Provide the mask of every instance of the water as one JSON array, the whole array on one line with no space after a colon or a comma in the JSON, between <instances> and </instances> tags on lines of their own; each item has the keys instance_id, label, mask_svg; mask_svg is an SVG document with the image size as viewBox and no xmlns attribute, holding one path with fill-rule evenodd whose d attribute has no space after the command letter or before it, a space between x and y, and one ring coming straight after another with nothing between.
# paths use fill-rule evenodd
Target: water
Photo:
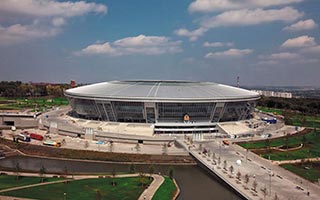
<instances>
[{"instance_id":1,"label":"water","mask_svg":"<svg viewBox=\"0 0 320 200\"><path fill-rule=\"evenodd\" d=\"M181 165L179 166L174 166L174 176L181 190L178 200L209 200L218 199L228 200L241 199L234 193L200 167L195 165ZM4 167L13 168L19 162L20 167L25 170L39 171L41 166L45 166L47 172L63 172L66 167L69 173L87 173L110 172L114 169L119 172L126 172L130 169L128 164L102 163L96 162L64 161L60 160L26 157L11 157L1 160L0 161L0 166ZM170 165L155 165L155 172L159 172L163 174L167 174ZM137 164L136 167L137 171L142 170L147 173L149 165L141 164Z\"/></svg>"}]
</instances>

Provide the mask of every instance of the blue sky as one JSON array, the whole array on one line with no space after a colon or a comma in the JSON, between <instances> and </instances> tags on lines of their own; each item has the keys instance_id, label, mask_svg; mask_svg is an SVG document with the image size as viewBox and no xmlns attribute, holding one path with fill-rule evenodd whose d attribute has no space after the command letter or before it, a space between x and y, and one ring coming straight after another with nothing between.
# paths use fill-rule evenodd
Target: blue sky
<instances>
[{"instance_id":1,"label":"blue sky","mask_svg":"<svg viewBox=\"0 0 320 200\"><path fill-rule=\"evenodd\" d=\"M320 4L319 0L222 0L142 0L136 1L124 0L118 1L104 0L96 1L20 0L18 5L14 0L0 0L0 80L11 80L57 82L68 82L72 79L84 83L89 83L112 80L137 79L170 79L204 81L210 81L235 85L237 75L242 85L271 85L320 86L320 40L319 36Z\"/></svg>"}]
</instances>

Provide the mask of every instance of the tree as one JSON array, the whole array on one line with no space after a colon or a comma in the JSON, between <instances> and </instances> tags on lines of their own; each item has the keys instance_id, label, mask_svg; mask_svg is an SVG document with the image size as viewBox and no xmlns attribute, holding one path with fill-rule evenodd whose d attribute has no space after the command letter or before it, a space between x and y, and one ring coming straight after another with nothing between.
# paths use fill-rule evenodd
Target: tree
<instances>
[{"instance_id":1,"label":"tree","mask_svg":"<svg viewBox=\"0 0 320 200\"><path fill-rule=\"evenodd\" d=\"M245 184L248 184L250 178L248 174L245 174L244 180Z\"/></svg>"},{"instance_id":2,"label":"tree","mask_svg":"<svg viewBox=\"0 0 320 200\"><path fill-rule=\"evenodd\" d=\"M264 198L265 199L266 199L267 191L267 190L266 186L261 189L261 190L263 194Z\"/></svg>"},{"instance_id":3,"label":"tree","mask_svg":"<svg viewBox=\"0 0 320 200\"><path fill-rule=\"evenodd\" d=\"M63 172L63 173L65 177L66 179L68 175L68 170L67 166L65 166Z\"/></svg>"},{"instance_id":4,"label":"tree","mask_svg":"<svg viewBox=\"0 0 320 200\"><path fill-rule=\"evenodd\" d=\"M231 165L229 168L230 173L232 174L234 170L234 167Z\"/></svg>"},{"instance_id":5,"label":"tree","mask_svg":"<svg viewBox=\"0 0 320 200\"><path fill-rule=\"evenodd\" d=\"M219 155L218 160L218 164L220 167L221 161L221 157Z\"/></svg>"},{"instance_id":6,"label":"tree","mask_svg":"<svg viewBox=\"0 0 320 200\"><path fill-rule=\"evenodd\" d=\"M168 151L168 147L166 143L164 143L162 149L162 153L163 155L167 155Z\"/></svg>"},{"instance_id":7,"label":"tree","mask_svg":"<svg viewBox=\"0 0 320 200\"><path fill-rule=\"evenodd\" d=\"M270 153L271 152L270 141L271 140L267 139L265 140L265 144L267 147L267 151Z\"/></svg>"},{"instance_id":8,"label":"tree","mask_svg":"<svg viewBox=\"0 0 320 200\"><path fill-rule=\"evenodd\" d=\"M255 192L257 188L257 184L258 185L256 180L254 180L253 184L252 182L253 189Z\"/></svg>"},{"instance_id":9,"label":"tree","mask_svg":"<svg viewBox=\"0 0 320 200\"><path fill-rule=\"evenodd\" d=\"M224 160L223 165L223 169L227 170L227 162L228 161Z\"/></svg>"},{"instance_id":10,"label":"tree","mask_svg":"<svg viewBox=\"0 0 320 200\"><path fill-rule=\"evenodd\" d=\"M241 178L241 174L239 170L236 175L236 177L240 182Z\"/></svg>"},{"instance_id":11,"label":"tree","mask_svg":"<svg viewBox=\"0 0 320 200\"><path fill-rule=\"evenodd\" d=\"M146 183L146 181L145 176L143 172L140 172L139 175L139 181L141 185L141 187L144 187Z\"/></svg>"},{"instance_id":12,"label":"tree","mask_svg":"<svg viewBox=\"0 0 320 200\"><path fill-rule=\"evenodd\" d=\"M86 140L84 144L84 147L87 148L89 147L89 142Z\"/></svg>"},{"instance_id":13,"label":"tree","mask_svg":"<svg viewBox=\"0 0 320 200\"><path fill-rule=\"evenodd\" d=\"M135 149L137 153L141 151L141 147L139 143L137 143L135 147Z\"/></svg>"},{"instance_id":14,"label":"tree","mask_svg":"<svg viewBox=\"0 0 320 200\"><path fill-rule=\"evenodd\" d=\"M212 159L215 160L216 158L216 156L214 152L212 154Z\"/></svg>"},{"instance_id":15,"label":"tree","mask_svg":"<svg viewBox=\"0 0 320 200\"><path fill-rule=\"evenodd\" d=\"M109 145L109 152L113 152L114 145L112 140L111 142L110 140Z\"/></svg>"},{"instance_id":16,"label":"tree","mask_svg":"<svg viewBox=\"0 0 320 200\"><path fill-rule=\"evenodd\" d=\"M170 179L173 179L174 173L174 169L171 165L168 170L168 174Z\"/></svg>"},{"instance_id":17,"label":"tree","mask_svg":"<svg viewBox=\"0 0 320 200\"><path fill-rule=\"evenodd\" d=\"M203 148L202 144L199 144L199 150L201 153Z\"/></svg>"},{"instance_id":18,"label":"tree","mask_svg":"<svg viewBox=\"0 0 320 200\"><path fill-rule=\"evenodd\" d=\"M302 143L305 148L306 142L307 144L307 139L305 135L303 135L302 139Z\"/></svg>"},{"instance_id":19,"label":"tree","mask_svg":"<svg viewBox=\"0 0 320 200\"><path fill-rule=\"evenodd\" d=\"M116 180L115 182L116 172L114 167L112 170L112 186L116 186Z\"/></svg>"},{"instance_id":20,"label":"tree","mask_svg":"<svg viewBox=\"0 0 320 200\"><path fill-rule=\"evenodd\" d=\"M154 165L150 165L148 171L150 175L150 179L152 175L153 173L154 175L155 168L154 170Z\"/></svg>"},{"instance_id":21,"label":"tree","mask_svg":"<svg viewBox=\"0 0 320 200\"><path fill-rule=\"evenodd\" d=\"M46 173L46 169L42 164L42 166L39 171L40 179L41 177L41 182L45 181L44 180L44 174Z\"/></svg>"},{"instance_id":22,"label":"tree","mask_svg":"<svg viewBox=\"0 0 320 200\"><path fill-rule=\"evenodd\" d=\"M94 199L98 200L101 200L102 198L102 196L100 190L97 190L96 193L96 198Z\"/></svg>"},{"instance_id":23,"label":"tree","mask_svg":"<svg viewBox=\"0 0 320 200\"><path fill-rule=\"evenodd\" d=\"M136 167L132 162L129 167L129 173L135 173L136 171Z\"/></svg>"},{"instance_id":24,"label":"tree","mask_svg":"<svg viewBox=\"0 0 320 200\"><path fill-rule=\"evenodd\" d=\"M279 200L279 198L276 192L275 195L273 199L274 200Z\"/></svg>"},{"instance_id":25,"label":"tree","mask_svg":"<svg viewBox=\"0 0 320 200\"><path fill-rule=\"evenodd\" d=\"M20 179L20 175L21 169L19 162L16 162L15 170L16 174L16 180L19 180Z\"/></svg>"}]
</instances>

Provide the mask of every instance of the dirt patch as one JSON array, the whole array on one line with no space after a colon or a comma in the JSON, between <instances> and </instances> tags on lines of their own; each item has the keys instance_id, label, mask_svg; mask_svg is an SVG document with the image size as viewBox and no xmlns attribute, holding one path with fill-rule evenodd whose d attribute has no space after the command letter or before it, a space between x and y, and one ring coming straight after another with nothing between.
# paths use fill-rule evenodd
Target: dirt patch
<instances>
[{"instance_id":1,"label":"dirt patch","mask_svg":"<svg viewBox=\"0 0 320 200\"><path fill-rule=\"evenodd\" d=\"M29 155L42 156L62 158L78 159L89 160L110 161L117 162L132 162L155 163L188 163L192 164L195 163L194 159L190 156L163 155L134 154L104 152L81 150L65 149L61 148L41 146L39 145L34 145L23 143L15 143L12 141L0 138L0 144L6 145L13 149L16 149L24 153Z\"/></svg>"}]
</instances>

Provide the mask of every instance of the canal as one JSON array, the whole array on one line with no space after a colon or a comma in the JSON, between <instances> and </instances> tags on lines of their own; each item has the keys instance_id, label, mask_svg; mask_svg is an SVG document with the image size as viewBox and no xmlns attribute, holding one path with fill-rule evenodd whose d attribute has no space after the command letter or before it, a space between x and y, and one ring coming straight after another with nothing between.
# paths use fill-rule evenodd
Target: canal
<instances>
[{"instance_id":1,"label":"canal","mask_svg":"<svg viewBox=\"0 0 320 200\"><path fill-rule=\"evenodd\" d=\"M232 200L237 200L241 199L232 191L213 176L209 174L203 169L196 165L174 165L174 176L180 188L181 192L177 200L211 200L215 199ZM15 168L17 161L23 170L39 171L42 165L46 168L47 172L56 173L63 172L66 168L69 173L89 173L110 172L114 169L118 172L128 172L130 166L129 164L107 163L96 162L68 161L63 160L28 157L12 157L0 160L0 167L11 168ZM154 165L156 173L167 174L170 165ZM136 170L141 171L148 172L148 167L151 165L141 164L136 164Z\"/></svg>"}]
</instances>

